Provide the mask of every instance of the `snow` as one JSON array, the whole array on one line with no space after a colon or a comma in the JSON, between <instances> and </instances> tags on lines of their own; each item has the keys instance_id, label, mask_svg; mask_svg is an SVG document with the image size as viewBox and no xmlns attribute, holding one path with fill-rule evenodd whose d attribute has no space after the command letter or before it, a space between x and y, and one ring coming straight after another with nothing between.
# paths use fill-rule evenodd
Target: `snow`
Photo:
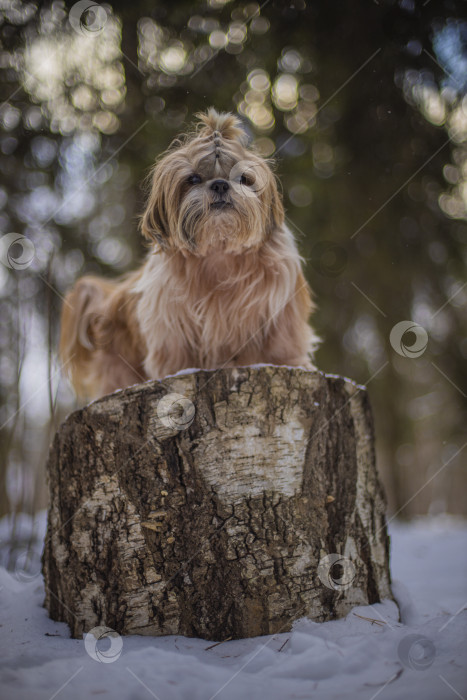
<instances>
[{"instance_id":1,"label":"snow","mask_svg":"<svg viewBox=\"0 0 467 700\"><path fill-rule=\"evenodd\" d=\"M401 606L401 622L395 605L391 600L372 606L355 608L345 619L319 624L302 618L295 624L292 632L265 637L212 644L203 640L180 637L115 637L102 640L96 645L92 636L85 641L70 639L67 625L50 621L42 605L44 590L36 556L25 573L25 551L16 556L16 573L0 568L1 628L0 684L2 700L76 700L100 695L118 700L235 700L284 700L300 698L382 700L417 698L424 700L454 700L466 697L467 683L464 661L467 656L466 630L467 614L467 522L445 517L418 519L410 523L391 522L393 590ZM37 554L44 536L45 513L34 521L22 515L17 525L16 540L26 540L33 531L37 536ZM5 564L10 524L5 518L0 524L0 563Z\"/></svg>"}]
</instances>

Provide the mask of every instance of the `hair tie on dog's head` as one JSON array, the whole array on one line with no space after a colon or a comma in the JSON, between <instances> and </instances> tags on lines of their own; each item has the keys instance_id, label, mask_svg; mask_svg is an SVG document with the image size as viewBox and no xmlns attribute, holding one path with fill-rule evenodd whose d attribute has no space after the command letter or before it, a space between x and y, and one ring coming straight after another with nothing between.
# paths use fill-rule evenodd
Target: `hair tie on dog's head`
<instances>
[{"instance_id":1,"label":"hair tie on dog's head","mask_svg":"<svg viewBox=\"0 0 467 700\"><path fill-rule=\"evenodd\" d=\"M220 134L217 130L213 132L215 151L215 158L218 159L220 158L220 147L221 145Z\"/></svg>"}]
</instances>

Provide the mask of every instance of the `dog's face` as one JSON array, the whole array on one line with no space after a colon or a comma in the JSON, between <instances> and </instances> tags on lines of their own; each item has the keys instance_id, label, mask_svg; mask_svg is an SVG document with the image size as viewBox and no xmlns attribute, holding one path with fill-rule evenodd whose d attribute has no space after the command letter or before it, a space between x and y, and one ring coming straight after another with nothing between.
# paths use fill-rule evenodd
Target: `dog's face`
<instances>
[{"instance_id":1,"label":"dog's face","mask_svg":"<svg viewBox=\"0 0 467 700\"><path fill-rule=\"evenodd\" d=\"M142 220L142 232L147 238L156 240L163 249L202 256L217 252L238 253L259 247L273 231L283 224L284 213L275 178L266 161L246 147L246 136L239 126L238 120L231 115L218 113L211 109L206 114L198 115L203 126L195 135L175 144L156 165L152 174L152 185L147 207Z\"/></svg>"}]
</instances>

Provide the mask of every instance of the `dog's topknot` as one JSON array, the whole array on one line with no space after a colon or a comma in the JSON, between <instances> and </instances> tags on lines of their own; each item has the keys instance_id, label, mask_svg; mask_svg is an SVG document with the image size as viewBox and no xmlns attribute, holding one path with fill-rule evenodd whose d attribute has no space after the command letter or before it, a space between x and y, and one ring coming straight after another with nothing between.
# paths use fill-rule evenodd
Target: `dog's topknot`
<instances>
[{"instance_id":1,"label":"dog's topknot","mask_svg":"<svg viewBox=\"0 0 467 700\"><path fill-rule=\"evenodd\" d=\"M240 120L230 113L220 113L211 107L205 112L196 114L196 118L201 122L202 126L200 130L200 135L205 137L222 138L228 140L235 140L239 141L245 146L247 141L247 136L241 125Z\"/></svg>"}]
</instances>

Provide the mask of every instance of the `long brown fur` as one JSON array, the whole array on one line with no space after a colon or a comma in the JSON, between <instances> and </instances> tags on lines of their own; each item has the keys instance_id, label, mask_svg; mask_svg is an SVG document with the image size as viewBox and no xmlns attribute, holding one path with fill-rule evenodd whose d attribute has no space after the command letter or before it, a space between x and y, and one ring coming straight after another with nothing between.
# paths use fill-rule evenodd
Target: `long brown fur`
<instances>
[{"instance_id":1,"label":"long brown fur","mask_svg":"<svg viewBox=\"0 0 467 700\"><path fill-rule=\"evenodd\" d=\"M90 276L80 279L66 297L62 313L60 355L78 394L89 399L147 379L159 378L189 367L211 369L260 363L284 364L309 368L317 339L308 323L313 307L309 288L303 276L301 262L293 236L284 223L284 212L275 177L268 163L246 146L244 134L236 117L211 110L201 115L198 130L175 142L154 166L147 207L141 222L142 233L152 244L152 251L140 269L120 280L110 281ZM228 192L214 191L211 187L217 179L228 183ZM189 180L195 174L201 181Z\"/></svg>"}]
</instances>

